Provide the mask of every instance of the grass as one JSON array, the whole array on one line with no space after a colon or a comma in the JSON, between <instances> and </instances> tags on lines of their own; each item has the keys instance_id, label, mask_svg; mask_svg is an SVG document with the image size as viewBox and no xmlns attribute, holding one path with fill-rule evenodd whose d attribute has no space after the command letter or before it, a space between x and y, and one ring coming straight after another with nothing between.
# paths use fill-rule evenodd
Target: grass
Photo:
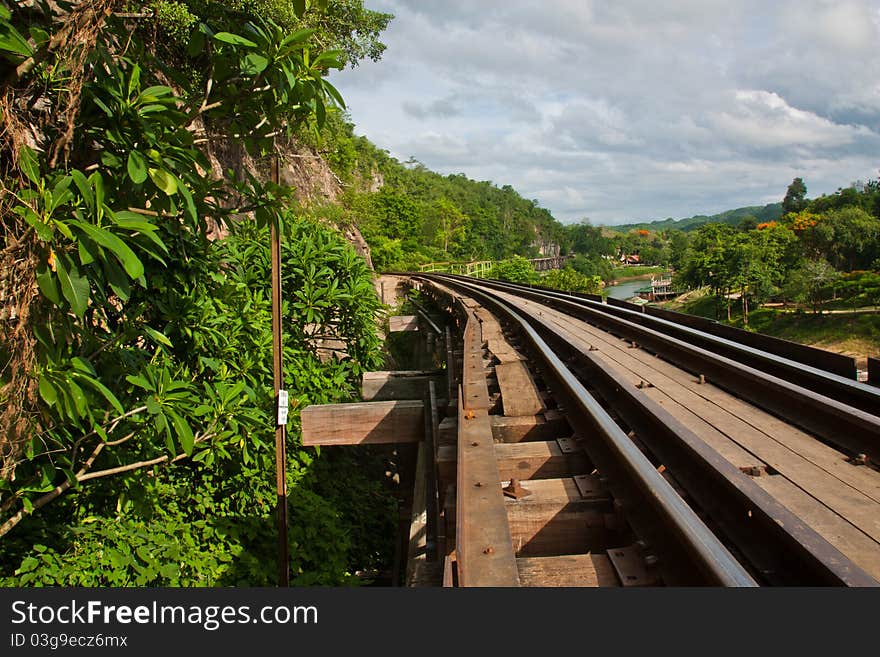
<instances>
[{"instance_id":1,"label":"grass","mask_svg":"<svg viewBox=\"0 0 880 657\"><path fill-rule=\"evenodd\" d=\"M732 305L732 321L728 324L741 328L842 354L856 358L858 367L865 369L867 355L875 356L880 354L880 314L817 314L809 311L795 312L784 312L769 308L760 308L749 313L749 327L743 325L740 301L734 301ZM682 303L671 302L663 307L689 314L715 319L716 300L711 294ZM718 320L726 324L726 306L723 302L718 305Z\"/></svg>"}]
</instances>

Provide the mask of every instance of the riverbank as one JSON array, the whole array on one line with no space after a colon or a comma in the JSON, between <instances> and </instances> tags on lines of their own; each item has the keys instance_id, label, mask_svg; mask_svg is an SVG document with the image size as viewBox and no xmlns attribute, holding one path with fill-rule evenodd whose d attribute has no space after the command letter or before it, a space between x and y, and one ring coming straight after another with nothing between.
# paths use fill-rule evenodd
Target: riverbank
<instances>
[{"instance_id":1,"label":"riverbank","mask_svg":"<svg viewBox=\"0 0 880 657\"><path fill-rule=\"evenodd\" d=\"M683 301L680 299L658 305L671 310L704 317L737 327L838 353L855 358L859 370L866 370L868 356L877 357L880 353L880 313L815 313L808 311L792 312L775 308L761 307L749 313L749 325L744 327L741 312L734 303L731 322L726 322L726 308L722 305L716 307L715 299L710 294Z\"/></svg>"},{"instance_id":2,"label":"riverbank","mask_svg":"<svg viewBox=\"0 0 880 657\"><path fill-rule=\"evenodd\" d=\"M658 275L666 274L669 270L664 267L628 267L614 269L611 274L613 278L607 284L608 287L631 281L640 280L647 280Z\"/></svg>"}]
</instances>

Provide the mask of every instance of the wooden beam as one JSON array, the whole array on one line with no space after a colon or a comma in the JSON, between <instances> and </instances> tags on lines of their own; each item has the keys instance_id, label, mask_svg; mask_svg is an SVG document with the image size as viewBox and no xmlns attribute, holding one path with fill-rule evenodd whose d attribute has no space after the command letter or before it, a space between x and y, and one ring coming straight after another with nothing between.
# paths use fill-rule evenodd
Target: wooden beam
<instances>
[{"instance_id":1,"label":"wooden beam","mask_svg":"<svg viewBox=\"0 0 880 657\"><path fill-rule=\"evenodd\" d=\"M311 405L301 411L302 429L302 442L304 446L325 445L334 445L407 443L418 442L424 439L424 403L419 400L401 400L341 404Z\"/></svg>"},{"instance_id":2,"label":"wooden beam","mask_svg":"<svg viewBox=\"0 0 880 657\"><path fill-rule=\"evenodd\" d=\"M541 479L567 477L589 470L586 456L580 450L576 453L564 453L556 441L533 441L527 442L495 445L495 453L501 479L506 480L512 478L523 479Z\"/></svg>"},{"instance_id":3,"label":"wooden beam","mask_svg":"<svg viewBox=\"0 0 880 657\"><path fill-rule=\"evenodd\" d=\"M543 557L521 557L517 559L521 586L526 587L619 587L620 583L609 557L604 554L591 554L590 553Z\"/></svg>"},{"instance_id":4,"label":"wooden beam","mask_svg":"<svg viewBox=\"0 0 880 657\"><path fill-rule=\"evenodd\" d=\"M565 418L554 408L541 415L514 417L506 417L495 415L490 417L494 439L499 442L513 443L536 440L552 440L571 435L571 430Z\"/></svg>"},{"instance_id":5,"label":"wooden beam","mask_svg":"<svg viewBox=\"0 0 880 657\"><path fill-rule=\"evenodd\" d=\"M611 511L611 503L607 493L598 483L598 476L588 477L585 489L587 496L582 495L581 490L572 478L537 480L525 480L520 484L532 494L519 499L505 498L513 544L518 556L544 556L581 553L586 550L594 551L603 549L615 536L606 527L605 515Z\"/></svg>"},{"instance_id":6,"label":"wooden beam","mask_svg":"<svg viewBox=\"0 0 880 657\"><path fill-rule=\"evenodd\" d=\"M393 332L418 331L418 315L406 315L404 316L393 316L389 317L389 332Z\"/></svg>"},{"instance_id":7,"label":"wooden beam","mask_svg":"<svg viewBox=\"0 0 880 657\"><path fill-rule=\"evenodd\" d=\"M519 587L518 575L503 494L498 483L500 479L494 457L494 443L488 413L488 389L482 363L482 343L478 321L470 314L464 332L464 359L458 418L458 472L456 498L457 534L456 549L458 584L464 587Z\"/></svg>"},{"instance_id":8,"label":"wooden beam","mask_svg":"<svg viewBox=\"0 0 880 657\"><path fill-rule=\"evenodd\" d=\"M438 389L445 388L445 373L441 370L402 370L400 371L385 371L367 372L363 373L361 391L364 401L385 401L409 399L423 399L429 381L434 380Z\"/></svg>"},{"instance_id":9,"label":"wooden beam","mask_svg":"<svg viewBox=\"0 0 880 657\"><path fill-rule=\"evenodd\" d=\"M427 468L432 467L430 461L431 457L428 453L427 442L420 442L418 449L410 522L406 577L406 586L418 586L415 574L422 564L426 564L427 530L427 513L428 495L426 486L428 477Z\"/></svg>"},{"instance_id":10,"label":"wooden beam","mask_svg":"<svg viewBox=\"0 0 880 657\"><path fill-rule=\"evenodd\" d=\"M495 370L505 416L533 416L545 410L545 406L533 381L527 369L521 361L513 361L496 365Z\"/></svg>"}]
</instances>

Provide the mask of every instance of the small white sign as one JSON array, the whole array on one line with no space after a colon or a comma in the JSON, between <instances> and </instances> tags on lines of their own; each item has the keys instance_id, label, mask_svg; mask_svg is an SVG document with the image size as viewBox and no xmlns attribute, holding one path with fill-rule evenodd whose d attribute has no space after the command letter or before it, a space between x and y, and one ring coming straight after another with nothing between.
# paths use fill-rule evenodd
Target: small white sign
<instances>
[{"instance_id":1,"label":"small white sign","mask_svg":"<svg viewBox=\"0 0 880 657\"><path fill-rule=\"evenodd\" d=\"M285 390L279 390L278 396L277 413L277 426L283 426L287 424L289 404L288 392Z\"/></svg>"}]
</instances>

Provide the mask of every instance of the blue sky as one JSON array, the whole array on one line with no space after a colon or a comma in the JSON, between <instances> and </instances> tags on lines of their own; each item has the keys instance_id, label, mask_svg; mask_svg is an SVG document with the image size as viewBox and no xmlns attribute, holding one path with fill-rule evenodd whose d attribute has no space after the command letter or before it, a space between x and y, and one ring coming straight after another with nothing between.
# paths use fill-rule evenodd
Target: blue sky
<instances>
[{"instance_id":1,"label":"blue sky","mask_svg":"<svg viewBox=\"0 0 880 657\"><path fill-rule=\"evenodd\" d=\"M331 76L347 101L355 129L402 161L413 157L440 173L463 173L474 179L509 184L565 222L588 219L595 224L682 217L781 200L793 177L803 177L810 197L877 176L880 169L880 0L780 0L768 3L748 0L615 0L449 0L442 2L407 0L366 0L367 7L396 15L383 38L388 47L383 58Z\"/></svg>"}]
</instances>

